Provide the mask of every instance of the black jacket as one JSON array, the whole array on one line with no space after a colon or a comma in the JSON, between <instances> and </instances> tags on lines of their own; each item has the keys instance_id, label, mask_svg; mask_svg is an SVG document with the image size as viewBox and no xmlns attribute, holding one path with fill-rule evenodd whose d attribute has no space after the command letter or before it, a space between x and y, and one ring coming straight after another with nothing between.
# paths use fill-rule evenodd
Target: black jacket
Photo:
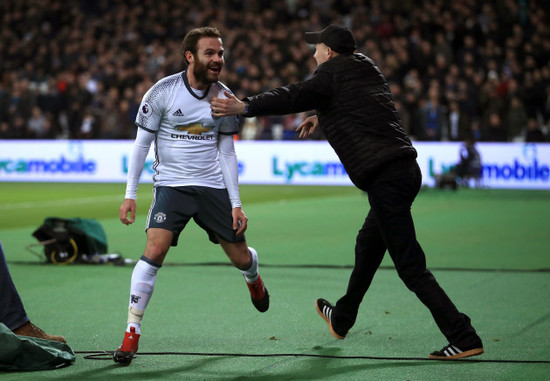
<instances>
[{"instance_id":1,"label":"black jacket","mask_svg":"<svg viewBox=\"0 0 550 381\"><path fill-rule=\"evenodd\" d=\"M373 61L364 55L358 53L351 55L340 55L320 65L310 79L245 98L249 105L248 112L245 116L290 114L315 109L322 129L329 143L339 157L352 182L361 189L366 187L374 175L390 162L407 157L416 158L417 153L400 124L399 118L395 108L390 90L384 77Z\"/></svg>"}]
</instances>

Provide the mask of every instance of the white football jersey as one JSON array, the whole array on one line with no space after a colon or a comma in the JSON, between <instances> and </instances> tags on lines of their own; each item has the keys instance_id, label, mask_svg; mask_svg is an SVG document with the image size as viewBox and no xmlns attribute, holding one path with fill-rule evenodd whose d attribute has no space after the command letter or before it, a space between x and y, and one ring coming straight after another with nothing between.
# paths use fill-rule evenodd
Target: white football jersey
<instances>
[{"instance_id":1,"label":"white football jersey","mask_svg":"<svg viewBox=\"0 0 550 381\"><path fill-rule=\"evenodd\" d=\"M239 120L237 116L213 118L211 114L210 101L211 97L227 98L223 92L230 90L220 82L213 83L205 90L191 89L185 71L163 78L152 86L143 97L135 122L137 126L155 134L155 160L154 165L155 173L153 179L158 186L180 186L197 185L221 189L225 187L218 157L218 134L234 135L239 131Z\"/></svg>"}]
</instances>

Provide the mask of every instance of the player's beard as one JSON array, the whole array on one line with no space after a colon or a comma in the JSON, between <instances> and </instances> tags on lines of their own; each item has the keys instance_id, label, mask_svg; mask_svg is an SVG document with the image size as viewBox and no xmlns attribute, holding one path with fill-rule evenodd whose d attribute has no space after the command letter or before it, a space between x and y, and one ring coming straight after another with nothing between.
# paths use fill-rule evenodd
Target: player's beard
<instances>
[{"instance_id":1,"label":"player's beard","mask_svg":"<svg viewBox=\"0 0 550 381\"><path fill-rule=\"evenodd\" d=\"M195 60L195 62L193 70L193 74L196 80L200 83L206 85L217 82L219 77L219 71L217 75L212 73L208 70L208 65L204 64L198 60ZM216 64L210 64L210 67L216 67ZM220 64L220 72L222 67Z\"/></svg>"}]
</instances>

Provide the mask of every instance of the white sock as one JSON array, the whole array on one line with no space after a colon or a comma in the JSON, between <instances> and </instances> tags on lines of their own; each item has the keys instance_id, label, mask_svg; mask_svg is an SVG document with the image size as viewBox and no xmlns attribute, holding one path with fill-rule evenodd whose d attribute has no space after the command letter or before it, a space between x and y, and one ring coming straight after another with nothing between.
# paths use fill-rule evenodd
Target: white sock
<instances>
[{"instance_id":1,"label":"white sock","mask_svg":"<svg viewBox=\"0 0 550 381\"><path fill-rule=\"evenodd\" d=\"M255 282L258 278L258 256L256 250L250 247L248 247L251 257L251 266L246 270L241 270L241 272L244 276L247 283L251 284Z\"/></svg>"},{"instance_id":2,"label":"white sock","mask_svg":"<svg viewBox=\"0 0 550 381\"><path fill-rule=\"evenodd\" d=\"M127 331L130 332L130 328L134 327L137 334L140 334L140 327L143 315L149 301L153 293L156 280L157 272L160 267L159 267L147 262L143 256L136 264L132 273L128 313L128 320Z\"/></svg>"}]
</instances>

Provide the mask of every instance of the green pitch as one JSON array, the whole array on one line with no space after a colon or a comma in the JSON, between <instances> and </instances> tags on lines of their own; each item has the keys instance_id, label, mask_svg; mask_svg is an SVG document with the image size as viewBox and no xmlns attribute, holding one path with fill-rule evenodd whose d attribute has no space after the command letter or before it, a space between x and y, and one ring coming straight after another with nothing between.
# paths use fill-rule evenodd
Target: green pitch
<instances>
[{"instance_id":1,"label":"green pitch","mask_svg":"<svg viewBox=\"0 0 550 381\"><path fill-rule=\"evenodd\" d=\"M180 238L180 245L169 252L144 320L139 357L124 369L109 361L86 359L99 351L112 351L119 345L124 332L131 266L45 265L24 247L36 241L31 235L47 216L93 218L99 221L107 233L109 250L130 259L138 259L145 243L144 224L151 197L151 185L142 183L138 197L137 223L127 228L118 222L118 211L124 192L124 184L98 184L0 183L0 237L7 253L8 264L31 320L51 334L63 334L77 354L76 364L64 369L44 372L0 374L1 379L173 379L209 380L220 379L298 380L309 379L372 380L454 380L477 379L494 380L544 380L550 372L550 308L550 265L548 224L550 212L550 192L461 189L457 192L428 189L421 192L413 206L418 238L426 253L428 265L459 308L469 315L484 341L486 353L472 360L451 363L425 360L428 353L446 344L427 311L400 281L386 257L362 306L357 323L343 342L332 338L323 320L315 313L314 300L321 296L333 302L344 293L353 259L354 238L369 208L365 195L352 187L241 186L241 197L249 219L248 242L259 252L261 272L270 292L272 302L270 310L262 315L253 309L242 276L230 266L220 248L208 242L206 234L191 222Z\"/></svg>"}]
</instances>

